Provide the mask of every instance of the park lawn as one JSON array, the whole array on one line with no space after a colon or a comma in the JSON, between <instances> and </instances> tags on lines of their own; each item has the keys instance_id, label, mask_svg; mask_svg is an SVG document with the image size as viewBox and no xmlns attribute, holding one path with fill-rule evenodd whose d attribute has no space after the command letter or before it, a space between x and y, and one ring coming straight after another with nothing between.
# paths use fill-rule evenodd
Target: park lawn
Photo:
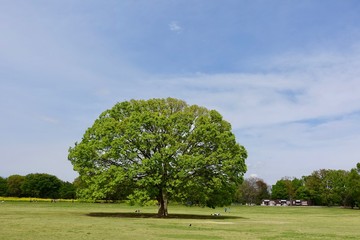
<instances>
[{"instance_id":1,"label":"park lawn","mask_svg":"<svg viewBox=\"0 0 360 240\"><path fill-rule=\"evenodd\" d=\"M66 239L70 240L85 239L185 239L360 239L360 211L347 209L322 207L261 207L231 206L225 214L224 208L213 209L175 205L169 205L170 218L155 218L157 210L156 206L146 207L137 207L124 204L75 203L63 202L58 203L36 202L5 202L0 204L0 239L8 240L19 239ZM211 213L220 212L221 217L212 217ZM141 209L140 215L135 213L135 209Z\"/></svg>"}]
</instances>

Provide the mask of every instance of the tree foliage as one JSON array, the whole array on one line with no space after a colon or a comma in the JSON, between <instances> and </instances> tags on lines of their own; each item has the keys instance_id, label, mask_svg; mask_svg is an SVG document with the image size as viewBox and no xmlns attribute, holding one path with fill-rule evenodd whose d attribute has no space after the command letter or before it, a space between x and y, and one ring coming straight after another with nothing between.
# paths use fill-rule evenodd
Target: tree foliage
<instances>
[{"instance_id":1,"label":"tree foliage","mask_svg":"<svg viewBox=\"0 0 360 240\"><path fill-rule=\"evenodd\" d=\"M310 176L305 177L305 186L309 193L309 197L312 203L316 205L332 206L333 205L345 205L347 197L346 186L349 172L344 170L334 170L322 169L313 172Z\"/></svg>"},{"instance_id":2,"label":"tree foliage","mask_svg":"<svg viewBox=\"0 0 360 240\"><path fill-rule=\"evenodd\" d=\"M339 170L322 169L315 171L310 176L303 176L302 179L295 179L284 178L276 182L272 189L272 198L277 199L298 199L309 200L314 205L331 206L335 205L342 206L353 206L358 205L360 193L360 178L358 169L354 167L351 171Z\"/></svg>"},{"instance_id":3,"label":"tree foliage","mask_svg":"<svg viewBox=\"0 0 360 240\"><path fill-rule=\"evenodd\" d=\"M356 206L360 207L360 163L358 163L357 166L357 168L353 168L349 173L347 180L346 189L347 196L346 200L346 204L353 207Z\"/></svg>"},{"instance_id":4,"label":"tree foliage","mask_svg":"<svg viewBox=\"0 0 360 240\"><path fill-rule=\"evenodd\" d=\"M76 199L76 189L78 186L69 182L64 182L59 179L55 176L48 174L31 173L25 176L15 174L10 176L2 181L1 177L0 179L0 193L4 192L1 196L18 197L30 197L49 198ZM2 187L1 182L3 182L7 185L3 188ZM6 189L6 192L1 191L1 189Z\"/></svg>"},{"instance_id":5,"label":"tree foliage","mask_svg":"<svg viewBox=\"0 0 360 240\"><path fill-rule=\"evenodd\" d=\"M285 177L280 180L277 181L276 184L272 186L272 191L271 195L272 199L286 199L291 201L297 199L308 199L307 191L304 187L303 179Z\"/></svg>"},{"instance_id":6,"label":"tree foliage","mask_svg":"<svg viewBox=\"0 0 360 240\"><path fill-rule=\"evenodd\" d=\"M24 181L21 186L22 191L23 195L28 197L47 198L59 198L59 190L62 184L61 180L60 180L55 176L47 174L42 173L36 173L34 174L29 174L25 176Z\"/></svg>"},{"instance_id":7,"label":"tree foliage","mask_svg":"<svg viewBox=\"0 0 360 240\"><path fill-rule=\"evenodd\" d=\"M76 190L74 184L73 184L69 182L62 182L60 188L59 187L59 192L58 194L61 199L75 199L76 197Z\"/></svg>"},{"instance_id":8,"label":"tree foliage","mask_svg":"<svg viewBox=\"0 0 360 240\"><path fill-rule=\"evenodd\" d=\"M350 206L352 207L359 206L360 202L360 162L357 166L349 171L343 170L322 169L314 171L311 175L302 177L302 179L292 178L294 179L287 178L283 178L277 181L275 185L272 186L272 199L285 199L292 200L297 199L308 200L312 205L327 206Z\"/></svg>"},{"instance_id":9,"label":"tree foliage","mask_svg":"<svg viewBox=\"0 0 360 240\"><path fill-rule=\"evenodd\" d=\"M241 203L244 204L257 204L257 205L261 204L262 200L267 199L270 197L270 192L269 194L268 186L264 181L264 180L259 178L251 177L252 178L245 179L243 183L240 185L236 194L236 201Z\"/></svg>"},{"instance_id":10,"label":"tree foliage","mask_svg":"<svg viewBox=\"0 0 360 240\"><path fill-rule=\"evenodd\" d=\"M289 192L288 187L290 180L288 179L280 179L282 180L278 180L272 187L272 191L271 195L272 199L289 199L290 197L290 196Z\"/></svg>"},{"instance_id":11,"label":"tree foliage","mask_svg":"<svg viewBox=\"0 0 360 240\"><path fill-rule=\"evenodd\" d=\"M25 179L25 177L17 174L13 175L12 175L7 178L7 182L8 186L7 193L8 196L16 197L20 197L23 195L21 187Z\"/></svg>"},{"instance_id":12,"label":"tree foliage","mask_svg":"<svg viewBox=\"0 0 360 240\"><path fill-rule=\"evenodd\" d=\"M220 206L231 203L237 185L242 181L242 177L246 169L245 160L247 156L245 148L237 143L230 124L224 120L218 112L194 105L190 106L183 101L170 98L166 99L136 100L127 101L116 104L112 109L104 111L91 127L86 131L80 143L69 149L69 159L80 175L86 186L81 192L82 196L92 199L105 199L121 191L122 195L116 197L126 197L132 201L146 202L152 200L157 200L159 204L159 215L167 216L167 202L171 199L183 202L190 202L211 207Z\"/></svg>"},{"instance_id":13,"label":"tree foliage","mask_svg":"<svg viewBox=\"0 0 360 240\"><path fill-rule=\"evenodd\" d=\"M6 196L8 187L7 186L7 180L5 178L1 177L0 178L0 196Z\"/></svg>"}]
</instances>

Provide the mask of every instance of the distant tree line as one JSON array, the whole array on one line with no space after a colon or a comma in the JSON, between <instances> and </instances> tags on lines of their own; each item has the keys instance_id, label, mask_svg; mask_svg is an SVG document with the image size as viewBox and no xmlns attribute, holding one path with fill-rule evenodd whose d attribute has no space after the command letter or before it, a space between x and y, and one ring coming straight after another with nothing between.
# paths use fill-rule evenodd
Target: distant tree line
<instances>
[{"instance_id":1,"label":"distant tree line","mask_svg":"<svg viewBox=\"0 0 360 240\"><path fill-rule=\"evenodd\" d=\"M304 176L301 178L293 178L285 177L279 180L271 187L266 184L262 179L254 178L245 179L243 183L239 187L235 197L235 201L240 203L259 204L265 199L275 199L294 200L308 200L312 205L323 206L339 206L354 207L360 205L360 163L358 163L356 168L351 169L350 171L342 170L333 170L323 169L315 171L310 176Z\"/></svg>"},{"instance_id":2,"label":"distant tree line","mask_svg":"<svg viewBox=\"0 0 360 240\"><path fill-rule=\"evenodd\" d=\"M298 178L293 178L285 177L277 181L274 185L270 186L260 178L246 178L239 187L234 197L234 202L246 204L254 204L259 205L265 199L308 200L312 205L323 206L341 206L354 207L360 205L360 163L358 163L356 168L349 170L351 171L322 169L314 171L311 175ZM0 196L18 197L51 198L71 199L84 198L82 195L89 189L87 185L80 178L76 178L73 183L62 181L55 176L43 173L36 173L24 176L18 175L12 175L7 178L0 177ZM125 200L129 189L119 187L98 196L96 200L114 201L121 200Z\"/></svg>"},{"instance_id":3,"label":"distant tree line","mask_svg":"<svg viewBox=\"0 0 360 240\"><path fill-rule=\"evenodd\" d=\"M0 177L0 196L17 197L49 198L56 199L60 198L63 199L76 199L76 189L73 183L63 181L52 175L43 173L32 173L25 176L17 175L12 175L7 178Z\"/></svg>"}]
</instances>

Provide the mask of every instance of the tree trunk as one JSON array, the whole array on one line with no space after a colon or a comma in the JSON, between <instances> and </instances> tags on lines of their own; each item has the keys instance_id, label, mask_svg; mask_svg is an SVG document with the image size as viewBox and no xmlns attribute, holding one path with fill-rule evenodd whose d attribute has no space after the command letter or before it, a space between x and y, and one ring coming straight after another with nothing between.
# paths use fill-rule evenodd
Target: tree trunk
<instances>
[{"instance_id":1,"label":"tree trunk","mask_svg":"<svg viewBox=\"0 0 360 240\"><path fill-rule=\"evenodd\" d=\"M158 216L160 217L164 217L168 216L168 212L167 208L168 202L167 195L166 191L162 190L161 190L159 195L158 198L159 207L158 212Z\"/></svg>"}]
</instances>

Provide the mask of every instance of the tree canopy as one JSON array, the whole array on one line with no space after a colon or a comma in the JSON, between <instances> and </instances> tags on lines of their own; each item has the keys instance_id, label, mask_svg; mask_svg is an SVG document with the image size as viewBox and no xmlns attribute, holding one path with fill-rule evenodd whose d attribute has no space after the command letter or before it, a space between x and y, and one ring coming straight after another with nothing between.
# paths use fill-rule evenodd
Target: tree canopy
<instances>
[{"instance_id":1,"label":"tree canopy","mask_svg":"<svg viewBox=\"0 0 360 240\"><path fill-rule=\"evenodd\" d=\"M25 177L17 174L13 175L12 175L7 178L7 186L8 184L7 194L8 196L21 197L22 195L22 191L21 187L25 179Z\"/></svg>"},{"instance_id":2,"label":"tree canopy","mask_svg":"<svg viewBox=\"0 0 360 240\"><path fill-rule=\"evenodd\" d=\"M34 174L30 174L26 175L23 182L21 186L22 192L24 196L42 198L58 198L59 196L59 190L62 184L61 180L60 180L55 176L49 174L41 173L36 173Z\"/></svg>"},{"instance_id":3,"label":"tree canopy","mask_svg":"<svg viewBox=\"0 0 360 240\"><path fill-rule=\"evenodd\" d=\"M166 99L134 100L117 103L112 109L104 111L89 129L85 133L81 141L69 149L69 159L84 182L86 187L82 190L81 196L92 199L105 199L121 190L122 195L131 201L144 202L157 199L159 207L159 217L168 215L167 206L168 200L197 204L210 207L221 206L231 203L237 186L241 183L246 169L245 161L247 154L245 148L237 143L230 124L216 111L193 105L189 105L181 100L168 98Z\"/></svg>"},{"instance_id":4,"label":"tree canopy","mask_svg":"<svg viewBox=\"0 0 360 240\"><path fill-rule=\"evenodd\" d=\"M243 204L257 204L257 205L261 204L262 200L270 198L269 187L264 181L265 180L255 177L251 177L249 178L244 180L242 184L238 187L235 197L236 197L236 201Z\"/></svg>"}]
</instances>

